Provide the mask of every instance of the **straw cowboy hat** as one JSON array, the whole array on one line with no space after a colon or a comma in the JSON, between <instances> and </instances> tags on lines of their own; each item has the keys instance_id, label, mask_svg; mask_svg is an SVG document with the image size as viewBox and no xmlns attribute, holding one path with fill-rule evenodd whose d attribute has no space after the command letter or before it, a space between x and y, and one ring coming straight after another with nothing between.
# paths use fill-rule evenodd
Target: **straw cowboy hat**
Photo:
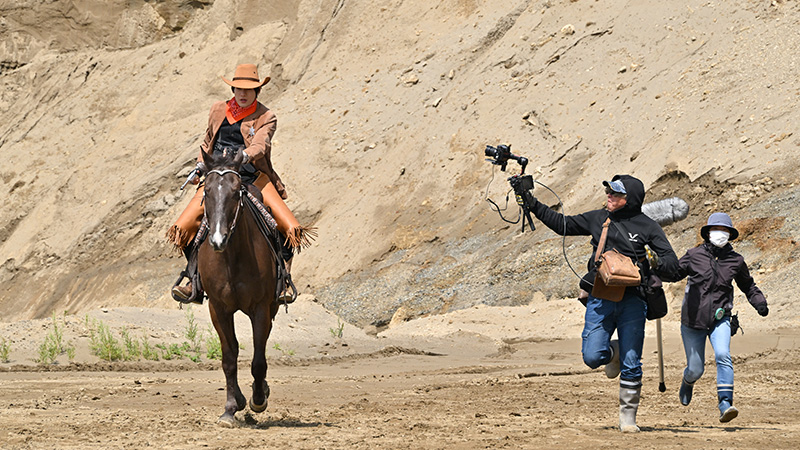
<instances>
[{"instance_id":1,"label":"straw cowboy hat","mask_svg":"<svg viewBox=\"0 0 800 450\"><path fill-rule=\"evenodd\" d=\"M259 77L256 65L252 64L242 64L237 66L232 81L225 78L221 77L223 81L234 88L247 89L254 89L259 88L266 84L270 79L270 77L263 78L263 81L259 81Z\"/></svg>"}]
</instances>

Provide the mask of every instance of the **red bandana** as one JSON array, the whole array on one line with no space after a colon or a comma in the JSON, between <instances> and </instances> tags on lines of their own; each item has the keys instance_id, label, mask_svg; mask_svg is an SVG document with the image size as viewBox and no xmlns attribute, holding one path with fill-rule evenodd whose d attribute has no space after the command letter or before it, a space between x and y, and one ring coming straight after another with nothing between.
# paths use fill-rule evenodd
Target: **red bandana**
<instances>
[{"instance_id":1,"label":"red bandana","mask_svg":"<svg viewBox=\"0 0 800 450\"><path fill-rule=\"evenodd\" d=\"M256 111L257 106L257 102L255 101L249 106L246 108L241 108L237 102L236 102L235 97L227 102L226 117L229 123L233 124L239 121L248 116Z\"/></svg>"}]
</instances>

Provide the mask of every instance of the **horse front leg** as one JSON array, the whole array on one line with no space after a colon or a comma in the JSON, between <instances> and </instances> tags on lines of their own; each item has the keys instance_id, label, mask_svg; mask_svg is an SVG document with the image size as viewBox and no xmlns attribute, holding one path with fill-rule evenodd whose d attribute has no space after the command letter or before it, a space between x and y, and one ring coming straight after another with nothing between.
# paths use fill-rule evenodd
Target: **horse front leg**
<instances>
[{"instance_id":1,"label":"horse front leg","mask_svg":"<svg viewBox=\"0 0 800 450\"><path fill-rule=\"evenodd\" d=\"M211 313L212 322L219 336L220 340L222 355L222 367L226 382L226 400L224 413L219 417L218 422L221 425L231 427L235 424L234 413L245 408L246 404L246 400L239 387L237 378L238 342L235 335L233 314L217 311L213 302L210 302L209 308Z\"/></svg>"},{"instance_id":2,"label":"horse front leg","mask_svg":"<svg viewBox=\"0 0 800 450\"><path fill-rule=\"evenodd\" d=\"M252 388L252 396L249 404L252 411L257 412L263 412L267 407L270 390L266 378L267 369L266 352L266 345L271 329L272 324L271 321L272 317L270 308L268 306L259 308L251 317L253 332L254 355L251 367L251 372L254 380Z\"/></svg>"}]
</instances>

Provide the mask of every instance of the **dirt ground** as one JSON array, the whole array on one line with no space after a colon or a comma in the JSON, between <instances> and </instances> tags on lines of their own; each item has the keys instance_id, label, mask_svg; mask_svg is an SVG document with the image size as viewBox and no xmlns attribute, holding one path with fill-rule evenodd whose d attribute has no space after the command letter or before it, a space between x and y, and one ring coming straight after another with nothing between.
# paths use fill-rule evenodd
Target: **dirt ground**
<instances>
[{"instance_id":1,"label":"dirt ground","mask_svg":"<svg viewBox=\"0 0 800 450\"><path fill-rule=\"evenodd\" d=\"M800 410L791 406L800 401L800 329L761 330L750 320L750 330L733 338L738 418L727 424L718 423L713 358L707 358L707 372L696 386L694 400L689 408L678 404L677 393L683 361L677 322L664 322L666 393L659 392L655 322L648 322L643 363L645 372L643 398L637 419L643 433L625 436L616 429L618 382L583 366L580 355L580 318L571 317L558 327L561 336L537 337L531 323L539 309L487 307L412 321L372 336L347 326L341 340L322 335L333 316L313 302L304 302L279 315L270 342L268 380L272 388L268 411L256 415L246 410L237 414L238 426L230 429L215 425L225 399L223 375L216 361L178 361L103 363L78 354L75 361L43 366L27 362L21 356L0 367L0 449L134 449L151 447L168 449L281 447L285 448L578 448L796 448L800 438ZM140 330L156 338L178 334L181 311L151 312L150 328L142 320ZM249 355L246 344L240 355L240 386L249 395ZM425 333L426 320L445 322L453 329L436 334ZM103 313L112 329L128 312L114 310ZM293 355L275 354L274 343L297 350ZM241 342L247 342L247 321L237 323ZM37 328L46 326L31 321L6 326ZM78 322L67 320L66 336Z\"/></svg>"}]
</instances>

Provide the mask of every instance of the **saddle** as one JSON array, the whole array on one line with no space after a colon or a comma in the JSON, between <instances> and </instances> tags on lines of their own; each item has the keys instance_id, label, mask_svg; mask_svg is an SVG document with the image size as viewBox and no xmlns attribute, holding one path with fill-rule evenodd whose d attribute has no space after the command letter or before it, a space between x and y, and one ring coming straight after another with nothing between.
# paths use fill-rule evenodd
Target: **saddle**
<instances>
[{"instance_id":1,"label":"saddle","mask_svg":"<svg viewBox=\"0 0 800 450\"><path fill-rule=\"evenodd\" d=\"M249 190L245 188L244 202L253 214L260 232L266 238L276 262L277 272L277 277L275 298L283 302L286 310L288 313L288 303L292 303L296 300L298 293L289 273L287 272L285 261L283 257L283 248L281 236L276 221L261 201ZM281 295L287 288L291 288L291 296L285 296Z\"/></svg>"}]
</instances>

